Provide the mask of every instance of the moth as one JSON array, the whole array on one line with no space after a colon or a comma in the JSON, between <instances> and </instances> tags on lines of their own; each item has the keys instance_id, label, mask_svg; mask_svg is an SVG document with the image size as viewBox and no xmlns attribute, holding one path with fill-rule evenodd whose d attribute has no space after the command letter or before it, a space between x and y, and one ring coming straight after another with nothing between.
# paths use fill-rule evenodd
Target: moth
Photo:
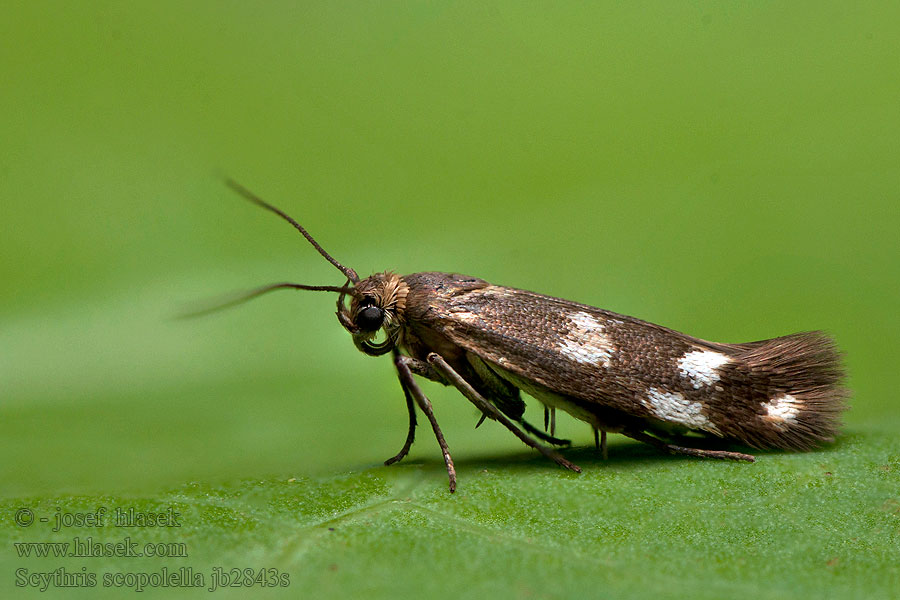
<instances>
[{"instance_id":1,"label":"moth","mask_svg":"<svg viewBox=\"0 0 900 600\"><path fill-rule=\"evenodd\" d=\"M555 437L555 410L560 409L593 427L595 443L607 458L607 432L623 434L667 453L753 462L754 456L734 451L705 448L698 436L761 449L805 450L834 439L847 395L841 357L832 339L822 332L806 332L756 342L732 344L709 342L646 321L586 305L519 289L495 285L478 278L453 273L423 272L402 276L388 270L363 279L332 257L297 221L231 179L226 184L249 201L281 217L299 231L320 254L343 274L347 282L340 286L281 283L264 286L222 306L229 306L281 288L338 293L336 316L359 350L370 356L390 355L404 395L409 416L407 437L399 452L384 462L389 465L406 457L415 439L418 407L428 420L442 452L452 493L458 484L453 459L430 402L418 384L416 375L454 388L475 405L485 418L499 422L525 443L559 465L578 473L582 470L553 448L571 445L569 441ZM524 420L523 391L545 406L543 431Z\"/></svg>"}]
</instances>

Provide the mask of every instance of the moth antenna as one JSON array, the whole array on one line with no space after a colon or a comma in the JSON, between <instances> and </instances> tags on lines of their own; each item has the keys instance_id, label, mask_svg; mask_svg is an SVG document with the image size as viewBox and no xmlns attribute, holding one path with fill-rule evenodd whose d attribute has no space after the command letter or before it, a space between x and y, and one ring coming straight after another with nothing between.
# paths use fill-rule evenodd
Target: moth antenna
<instances>
[{"instance_id":1,"label":"moth antenna","mask_svg":"<svg viewBox=\"0 0 900 600\"><path fill-rule=\"evenodd\" d=\"M202 316L238 305L253 299L269 292L280 289L295 289L313 291L323 291L334 292L342 294L350 293L351 295L355 292L354 288L345 286L318 286L289 283L278 283L260 287L232 298L202 309L185 313L177 317L183 319L194 318Z\"/></svg>"},{"instance_id":2,"label":"moth antenna","mask_svg":"<svg viewBox=\"0 0 900 600\"><path fill-rule=\"evenodd\" d=\"M225 180L226 185L246 199L276 214L296 228L321 255L344 274L353 283L358 283L359 279L358 274L352 268L346 267L340 263L327 252L297 221L278 208L261 199L249 190L234 180L226 177Z\"/></svg>"}]
</instances>

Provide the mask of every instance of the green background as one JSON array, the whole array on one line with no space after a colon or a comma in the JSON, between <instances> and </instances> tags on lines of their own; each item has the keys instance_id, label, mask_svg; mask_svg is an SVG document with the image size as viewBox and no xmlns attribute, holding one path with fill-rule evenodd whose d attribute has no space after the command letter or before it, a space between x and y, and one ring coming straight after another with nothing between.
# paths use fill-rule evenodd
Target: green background
<instances>
[{"instance_id":1,"label":"green background","mask_svg":"<svg viewBox=\"0 0 900 600\"><path fill-rule=\"evenodd\" d=\"M275 567L291 576L289 588L244 590L247 597L300 596L569 598L574 597L889 597L900 588L900 415L896 382L900 289L900 5L890 2L846 3L482 3L4 2L0 14L0 594L34 597L39 591L14 587L15 569L134 572L183 567ZM853 395L844 434L834 446L807 454L763 453L753 466L668 457L614 435L608 463L596 459L587 426L562 415L559 430L576 442L568 455L586 469L577 477L537 457L495 423L474 431L475 409L455 392L425 383L459 468L460 491L449 496L439 451L426 425L408 460L388 468L379 465L403 444L405 404L388 360L360 355L334 317L332 295L281 293L199 321L176 321L177 314L212 296L276 281L340 285L342 277L285 224L236 197L220 183L225 172L297 217L335 257L359 271L456 271L625 313L716 341L749 341L809 329L828 329L845 352ZM185 541L188 559L23 559L13 542L66 541L77 535L115 542L128 533L136 540ZM182 528L50 530L49 525L15 526L14 511L29 506L39 517L99 507L178 508ZM165 587L158 595L203 596L201 591ZM533 402L525 416L540 422L541 408Z\"/></svg>"}]
</instances>

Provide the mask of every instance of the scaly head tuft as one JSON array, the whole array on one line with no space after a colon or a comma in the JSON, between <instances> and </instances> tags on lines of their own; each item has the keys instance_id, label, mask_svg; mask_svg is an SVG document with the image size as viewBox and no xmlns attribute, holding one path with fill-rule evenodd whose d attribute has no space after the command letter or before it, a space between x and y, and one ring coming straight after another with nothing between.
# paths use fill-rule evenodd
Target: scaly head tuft
<instances>
[{"instance_id":1,"label":"scaly head tuft","mask_svg":"<svg viewBox=\"0 0 900 600\"><path fill-rule=\"evenodd\" d=\"M391 351L398 343L402 324L404 320L406 301L409 288L400 276L392 272L384 272L375 274L357 283L353 288L354 294L349 308L343 303L343 294L339 300L337 316L342 325L353 335L354 344L364 353L375 356L381 355ZM383 329L386 338L380 342L374 342L378 332Z\"/></svg>"}]
</instances>

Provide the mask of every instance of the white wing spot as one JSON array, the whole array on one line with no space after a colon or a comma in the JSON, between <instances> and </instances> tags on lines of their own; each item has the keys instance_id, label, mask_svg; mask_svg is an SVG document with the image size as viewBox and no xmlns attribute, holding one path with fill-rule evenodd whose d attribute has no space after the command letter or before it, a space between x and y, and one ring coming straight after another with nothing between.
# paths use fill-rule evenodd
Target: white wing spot
<instances>
[{"instance_id":1,"label":"white wing spot","mask_svg":"<svg viewBox=\"0 0 900 600\"><path fill-rule=\"evenodd\" d=\"M699 389L703 386L711 385L720 379L718 368L730 361L730 357L718 352L705 350L690 351L679 359L678 364L679 371L683 377L690 379L695 389Z\"/></svg>"},{"instance_id":2,"label":"white wing spot","mask_svg":"<svg viewBox=\"0 0 900 600\"><path fill-rule=\"evenodd\" d=\"M476 322L480 317L470 311L455 307L450 310L453 319L464 323L471 324Z\"/></svg>"},{"instance_id":3,"label":"white wing spot","mask_svg":"<svg viewBox=\"0 0 900 600\"><path fill-rule=\"evenodd\" d=\"M693 429L700 429L715 433L719 433L718 429L703 412L703 405L699 402L692 402L686 399L682 393L662 391L651 386L647 393L647 397L642 399L643 404L658 418L664 421L677 423Z\"/></svg>"},{"instance_id":4,"label":"white wing spot","mask_svg":"<svg viewBox=\"0 0 900 600\"><path fill-rule=\"evenodd\" d=\"M602 331L603 327L597 318L586 312L581 311L576 313L572 313L566 316L576 327L586 332L590 332L598 330Z\"/></svg>"},{"instance_id":5,"label":"white wing spot","mask_svg":"<svg viewBox=\"0 0 900 600\"><path fill-rule=\"evenodd\" d=\"M611 358L615 351L614 345L606 334L602 323L596 318L588 313L582 311L566 315L573 326L559 344L559 349L562 354L577 362L587 364L601 364L605 367L609 367Z\"/></svg>"},{"instance_id":6,"label":"white wing spot","mask_svg":"<svg viewBox=\"0 0 900 600\"><path fill-rule=\"evenodd\" d=\"M798 414L803 406L803 402L799 400L794 396L789 394L781 394L771 399L769 402L763 403L763 407L767 410L767 419L780 424L795 421Z\"/></svg>"}]
</instances>

